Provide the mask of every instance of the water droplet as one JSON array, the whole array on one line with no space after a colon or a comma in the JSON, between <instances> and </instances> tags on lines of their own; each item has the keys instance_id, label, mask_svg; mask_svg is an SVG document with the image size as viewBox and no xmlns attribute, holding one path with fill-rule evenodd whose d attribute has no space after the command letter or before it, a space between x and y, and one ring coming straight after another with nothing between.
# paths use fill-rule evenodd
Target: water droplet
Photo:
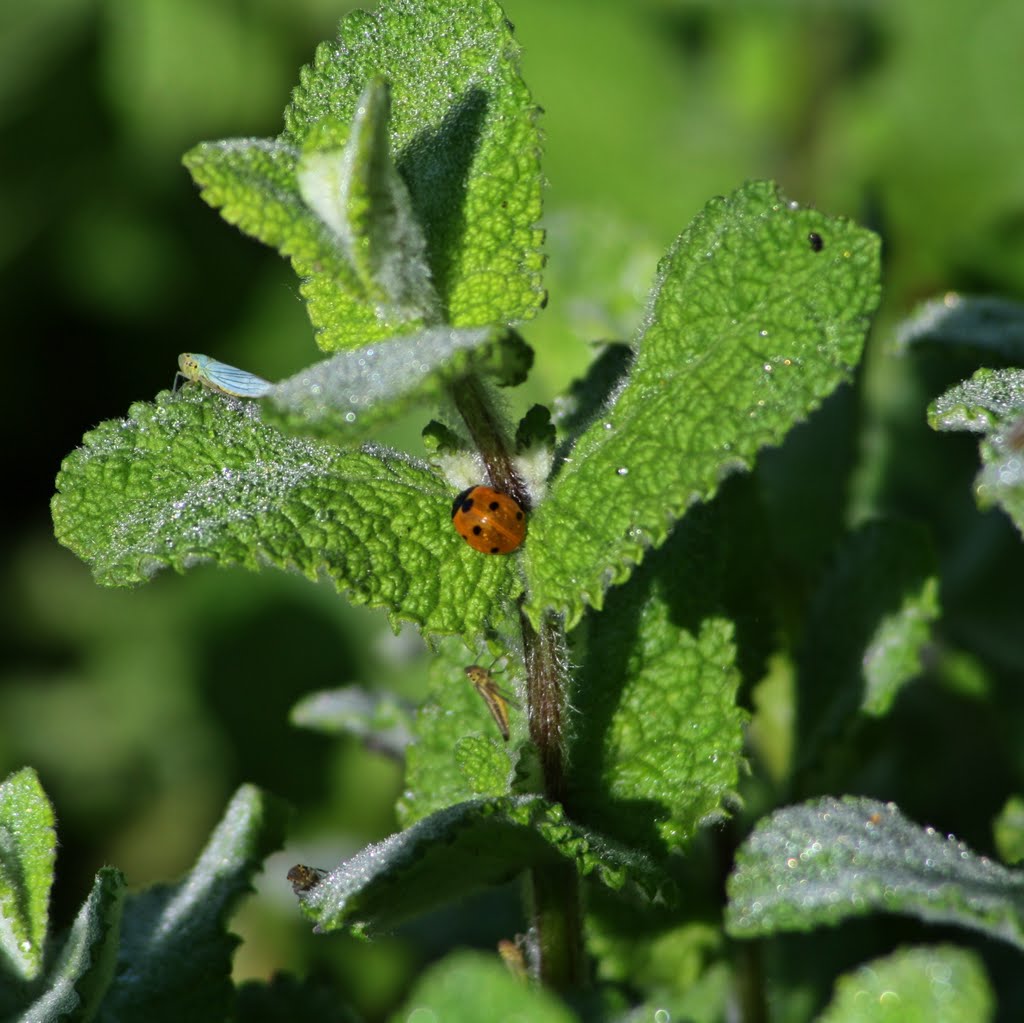
<instances>
[{"instance_id":1,"label":"water droplet","mask_svg":"<svg viewBox=\"0 0 1024 1023\"><path fill-rule=\"evenodd\" d=\"M769 331L766 329L761 329L758 333L760 337L765 338L769 336Z\"/></svg>"},{"instance_id":2,"label":"water droplet","mask_svg":"<svg viewBox=\"0 0 1024 1023\"><path fill-rule=\"evenodd\" d=\"M766 373L770 373L773 372L773 367L771 363L763 363L763 368Z\"/></svg>"},{"instance_id":3,"label":"water droplet","mask_svg":"<svg viewBox=\"0 0 1024 1023\"><path fill-rule=\"evenodd\" d=\"M613 428L613 424L609 422L604 422L603 426L605 430L612 430Z\"/></svg>"},{"instance_id":4,"label":"water droplet","mask_svg":"<svg viewBox=\"0 0 1024 1023\"><path fill-rule=\"evenodd\" d=\"M620 467L616 469L617 475L622 476L628 475L629 469L626 467Z\"/></svg>"},{"instance_id":5,"label":"water droplet","mask_svg":"<svg viewBox=\"0 0 1024 1023\"><path fill-rule=\"evenodd\" d=\"M346 413L344 418L347 423L354 423L357 417L355 413L350 411L351 412Z\"/></svg>"},{"instance_id":6,"label":"water droplet","mask_svg":"<svg viewBox=\"0 0 1024 1023\"><path fill-rule=\"evenodd\" d=\"M19 947L22 952L27 953L33 950L33 942L29 939L25 939L20 942Z\"/></svg>"}]
</instances>

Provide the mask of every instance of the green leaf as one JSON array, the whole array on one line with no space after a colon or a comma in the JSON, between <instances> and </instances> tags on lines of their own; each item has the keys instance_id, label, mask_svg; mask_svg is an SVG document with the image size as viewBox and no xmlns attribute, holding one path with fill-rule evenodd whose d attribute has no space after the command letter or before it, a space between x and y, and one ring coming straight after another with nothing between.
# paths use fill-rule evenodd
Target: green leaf
<instances>
[{"instance_id":1,"label":"green leaf","mask_svg":"<svg viewBox=\"0 0 1024 1023\"><path fill-rule=\"evenodd\" d=\"M869 316L879 299L878 238L854 225L786 202L771 183L756 183L710 203L678 241L660 267L647 323L629 381L606 412L583 434L532 517L525 555L529 595L525 610L535 622L548 607L565 614L568 628L577 623L585 605L601 606L607 587L624 581L649 548L662 544L672 524L696 500L708 500L728 472L750 467L759 449L780 440L848 375L859 358ZM818 252L807 241L811 232L821 236L825 246Z\"/></svg>"},{"instance_id":2,"label":"green leaf","mask_svg":"<svg viewBox=\"0 0 1024 1023\"><path fill-rule=\"evenodd\" d=\"M732 623L715 613L716 576L721 562L710 553L716 549L708 527L709 509L701 509L698 515L688 518L656 564L637 573L629 584L610 596L604 612L588 614L579 630L574 658L580 663L570 696L575 726L570 748L570 803L574 818L622 841L667 851L682 848L703 822L724 812L724 802L736 791L742 762L744 711L735 705L740 676L735 664L736 652Z\"/></svg>"},{"instance_id":3,"label":"green leaf","mask_svg":"<svg viewBox=\"0 0 1024 1023\"><path fill-rule=\"evenodd\" d=\"M404 828L451 805L484 796L500 796L509 794L514 765L518 759L517 746L526 736L525 717L518 706L510 709L511 742L504 743L482 700L463 671L472 661L463 644L451 640L441 645L429 668L426 694L414 722L415 742L407 749L405 787L397 806L398 819ZM513 695L516 691L516 668L507 668L500 677L501 686Z\"/></svg>"},{"instance_id":4,"label":"green leaf","mask_svg":"<svg viewBox=\"0 0 1024 1023\"><path fill-rule=\"evenodd\" d=\"M929 423L936 430L964 430L984 434L980 448L983 469L977 477L975 495L979 506L985 508L998 503L1024 534L1024 369L997 370L979 369L970 380L951 388L929 407Z\"/></svg>"},{"instance_id":5,"label":"green leaf","mask_svg":"<svg viewBox=\"0 0 1024 1023\"><path fill-rule=\"evenodd\" d=\"M995 843L1001 858L1007 863L1017 864L1024 860L1024 798L1015 794L1007 800L995 821L993 827Z\"/></svg>"},{"instance_id":6,"label":"green leaf","mask_svg":"<svg viewBox=\"0 0 1024 1023\"><path fill-rule=\"evenodd\" d=\"M518 51L501 8L490 0L474 0L453 7L442 0L391 0L369 14L356 10L342 21L339 41L319 46L313 65L304 69L286 114L286 131L276 140L231 140L197 146L184 158L205 199L235 225L292 258L321 348L348 349L416 327L418 309L435 319L434 288L440 300L440 316L457 327L502 324L534 315L542 303L539 148L536 109L518 72ZM383 79L391 89L391 115L388 121Z\"/></svg>"},{"instance_id":7,"label":"green leaf","mask_svg":"<svg viewBox=\"0 0 1024 1023\"><path fill-rule=\"evenodd\" d=\"M440 397L443 383L468 364L468 353L497 338L498 332L485 328L458 330L440 326L341 353L320 362L273 386L269 392L272 416L290 430L351 443L371 429L395 418L414 403Z\"/></svg>"},{"instance_id":8,"label":"green leaf","mask_svg":"<svg viewBox=\"0 0 1024 1023\"><path fill-rule=\"evenodd\" d=\"M392 323L416 320L429 322L438 320L438 300L426 262L426 242L411 206L410 195L391 158L388 134L392 106L388 84L377 77L369 82L359 99L348 139L343 149L315 149L316 133L309 137L296 175L303 200L332 232L355 272L366 296L378 307L378 319ZM321 122L321 127L331 128L330 123Z\"/></svg>"},{"instance_id":9,"label":"green leaf","mask_svg":"<svg viewBox=\"0 0 1024 1023\"><path fill-rule=\"evenodd\" d=\"M338 689L311 693L302 698L292 709L288 719L295 726L328 735L350 735L361 739L368 747L398 759L402 758L406 748L412 740L413 718L412 709L392 694L370 691L356 685Z\"/></svg>"},{"instance_id":10,"label":"green leaf","mask_svg":"<svg viewBox=\"0 0 1024 1023\"><path fill-rule=\"evenodd\" d=\"M403 1023L421 1018L442 1021L477 1020L492 1023L575 1023L577 1016L552 994L528 984L511 973L509 969L494 956L487 957L477 952L462 951L451 955L434 965L421 976L402 1008L391 1017L392 1023Z\"/></svg>"},{"instance_id":11,"label":"green leaf","mask_svg":"<svg viewBox=\"0 0 1024 1023\"><path fill-rule=\"evenodd\" d=\"M949 360L952 350L968 351L990 363L993 358L1019 363L1024 362L1024 304L990 296L964 296L952 293L924 303L901 325L896 338L897 348L904 349L927 344L941 346L945 351L945 358Z\"/></svg>"},{"instance_id":12,"label":"green leaf","mask_svg":"<svg viewBox=\"0 0 1024 1023\"><path fill-rule=\"evenodd\" d=\"M570 860L582 876L591 876L615 890L629 882L649 897L655 896L664 880L659 870L646 858L568 820L561 807L538 796L509 796L472 800L439 811L352 857L300 896L306 916L316 921L318 931L345 929L367 936L391 929L403 921L487 886L503 883L535 865Z\"/></svg>"},{"instance_id":13,"label":"green leaf","mask_svg":"<svg viewBox=\"0 0 1024 1023\"><path fill-rule=\"evenodd\" d=\"M876 959L839 978L832 1001L819 1018L819 1023L934 1023L938 1020L984 1022L995 1017L995 1002L985 970L978 956L968 950L949 945L936 945L926 947L901 949L887 956Z\"/></svg>"},{"instance_id":14,"label":"green leaf","mask_svg":"<svg viewBox=\"0 0 1024 1023\"><path fill-rule=\"evenodd\" d=\"M394 0L380 4L371 15L359 10L342 19L339 42L319 46L313 65L304 69L286 114L284 139L302 148L328 115L337 123L353 122L364 85L379 74L388 78L392 93L391 148L426 236L432 274L453 326L473 326L506 322L532 315L542 302L538 222L540 215L539 139L535 107L518 71L518 48L501 7L491 0L469 0L454 7L445 0Z\"/></svg>"},{"instance_id":15,"label":"green leaf","mask_svg":"<svg viewBox=\"0 0 1024 1023\"><path fill-rule=\"evenodd\" d=\"M270 139L236 139L201 144L186 154L183 162L201 189L201 197L230 223L255 238L278 249L282 256L289 257L302 282L300 289L307 302L311 322L317 330L317 344L328 350L352 347L393 335L401 325L377 318L379 310L326 226L304 202L299 192L298 177L299 149L288 143Z\"/></svg>"},{"instance_id":16,"label":"green leaf","mask_svg":"<svg viewBox=\"0 0 1024 1023\"><path fill-rule=\"evenodd\" d=\"M204 563L255 569L268 565L300 571L311 579L329 578L355 602L386 607L394 620L417 621L427 632L478 635L496 612L498 594L515 596L514 559L483 556L469 548L450 526L451 487L427 467L378 448L348 451L286 436L261 421L257 406L189 387L174 395L163 392L155 404L135 403L127 420L103 422L63 464L53 505L56 536L91 565L99 583L132 586L167 566L179 571Z\"/></svg>"},{"instance_id":17,"label":"green leaf","mask_svg":"<svg viewBox=\"0 0 1024 1023\"><path fill-rule=\"evenodd\" d=\"M920 656L939 612L936 568L928 532L916 524L884 520L867 524L849 536L812 601L799 663L799 701L802 760L810 762L820 755L821 743L830 739L857 711L872 716L885 716L901 687L921 672Z\"/></svg>"},{"instance_id":18,"label":"green leaf","mask_svg":"<svg viewBox=\"0 0 1024 1023\"><path fill-rule=\"evenodd\" d=\"M0 786L0 927L0 947L6 970L24 980L30 980L38 976L42 970L48 921L49 896L56 854L56 840L53 809L33 769L25 768L7 777Z\"/></svg>"},{"instance_id":19,"label":"green leaf","mask_svg":"<svg viewBox=\"0 0 1024 1023\"><path fill-rule=\"evenodd\" d=\"M232 1003L231 958L238 939L226 931L227 922L242 896L252 891L251 879L262 866L262 861L283 844L288 814L284 804L249 785L239 788L191 872L180 884L156 886L128 899L123 918L118 979L108 992L97 1018L101 1023L157 1023L186 1020L192 1023L219 1023L228 1017Z\"/></svg>"},{"instance_id":20,"label":"green leaf","mask_svg":"<svg viewBox=\"0 0 1024 1023\"><path fill-rule=\"evenodd\" d=\"M863 798L824 799L782 809L758 826L737 853L737 866L728 883L727 929L736 937L751 937L785 931L803 931L875 912L901 913L935 923L954 924L980 931L1024 949L1024 876L973 853L964 843L908 821L894 806Z\"/></svg>"},{"instance_id":21,"label":"green leaf","mask_svg":"<svg viewBox=\"0 0 1024 1023\"><path fill-rule=\"evenodd\" d=\"M117 959L119 931L125 895L124 879L120 872L106 866L99 871L91 893L77 915L61 951L46 981L45 990L19 1019L23 1021L91 1020L114 977Z\"/></svg>"}]
</instances>

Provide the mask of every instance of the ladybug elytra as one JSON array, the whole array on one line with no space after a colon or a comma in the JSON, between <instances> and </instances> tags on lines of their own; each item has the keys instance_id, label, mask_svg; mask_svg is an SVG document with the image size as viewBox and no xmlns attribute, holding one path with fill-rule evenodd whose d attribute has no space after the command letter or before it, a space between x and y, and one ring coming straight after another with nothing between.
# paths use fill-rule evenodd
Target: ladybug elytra
<instances>
[{"instance_id":1,"label":"ladybug elytra","mask_svg":"<svg viewBox=\"0 0 1024 1023\"><path fill-rule=\"evenodd\" d=\"M456 530L471 547L480 552L490 554L507 554L518 548L524 539L526 531L526 515L519 503L509 495L487 486L477 485L462 492L454 501L452 511L452 521Z\"/></svg>"}]
</instances>

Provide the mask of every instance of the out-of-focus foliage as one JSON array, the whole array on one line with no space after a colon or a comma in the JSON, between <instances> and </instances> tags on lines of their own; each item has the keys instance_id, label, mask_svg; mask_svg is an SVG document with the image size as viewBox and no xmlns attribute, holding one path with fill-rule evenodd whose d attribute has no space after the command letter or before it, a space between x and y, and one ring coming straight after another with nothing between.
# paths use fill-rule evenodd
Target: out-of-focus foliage
<instances>
[{"instance_id":1,"label":"out-of-focus foliage","mask_svg":"<svg viewBox=\"0 0 1024 1023\"><path fill-rule=\"evenodd\" d=\"M137 593L97 591L83 565L53 544L47 508L57 464L88 427L169 386L179 350L206 351L276 380L314 361L313 336L290 269L273 253L225 227L199 200L178 160L202 138L277 134L296 70L352 4L347 1L49 0L7 5L0 17L0 298L9 353L6 379L20 438L5 445L4 616L0 673L0 775L32 762L58 811L62 829L53 923L69 924L100 863L116 862L132 886L181 874L197 855L227 796L242 780L264 785L298 804L294 860L334 862L397 827L387 811L402 782L394 764L348 739L337 743L287 726L288 709L307 692L357 683L421 700L424 676L415 636L390 637L382 616L344 607L330 589L287 576L201 571L186 580L169 577ZM934 545L943 612L917 678L900 690L887 717L859 728L850 745L791 782L796 797L845 790L897 801L908 816L956 833L981 852L992 852L991 824L1024 775L1020 586L1024 565L1019 536L1003 511L978 511L972 487L979 470L976 438L929 431L927 405L980 366L954 351L893 354L888 328L925 297L955 289L1024 299L1024 134L1017 129L1024 74L1016 43L1024 33L1024 7L1010 0L974 7L949 1L870 5L722 4L676 0L507 0L531 91L544 108L546 215L552 225L547 309L523 331L537 352L537 369L522 401L547 400L591 359L590 340L621 340L633 320L620 297L634 291L639 312L657 257L709 198L752 178L773 178L799 202L850 215L883 233L886 269L883 311L859 390L839 394L818 414L831 430L796 433L758 469L756 512L783 524L794 493L816 503L815 529L747 555L779 584L774 612L784 621L802 594L821 585L841 524L893 515L926 524ZM421 961L455 940L486 945L522 926L505 891L374 947L309 940L297 925L285 866L266 875L262 915L246 916L237 974L265 977L275 968L323 963L371 1016L393 1010ZM738 657L748 685L759 683L754 726L764 760L778 762L806 721L786 724L787 692L798 691L797 670L783 660L761 663L763 613L739 592ZM814 936L815 955L770 958L773 974L823 1008L836 974L857 964L849 955L831 969L832 936ZM1012 963L986 951L986 969L1011 1018L1024 1010ZM756 773L745 797L751 819L785 798ZM394 434L414 451L422 421ZM586 276L571 263L575 244L585 245Z\"/></svg>"}]
</instances>

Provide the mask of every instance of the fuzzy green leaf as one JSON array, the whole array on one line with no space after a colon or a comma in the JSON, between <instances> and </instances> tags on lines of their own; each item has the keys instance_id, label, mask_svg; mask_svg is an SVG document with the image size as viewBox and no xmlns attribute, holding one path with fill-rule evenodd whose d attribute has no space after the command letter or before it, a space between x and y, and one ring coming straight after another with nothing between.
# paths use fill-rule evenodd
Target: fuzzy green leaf
<instances>
[{"instance_id":1,"label":"fuzzy green leaf","mask_svg":"<svg viewBox=\"0 0 1024 1023\"><path fill-rule=\"evenodd\" d=\"M391 1023L403 1023L417 1019L444 1021L487 1021L491 1023L574 1023L578 1018L554 995L525 983L493 956L486 957L480 953L464 951L449 956L426 971L417 982L402 1008L391 1017Z\"/></svg>"},{"instance_id":2,"label":"fuzzy green leaf","mask_svg":"<svg viewBox=\"0 0 1024 1023\"><path fill-rule=\"evenodd\" d=\"M359 279L355 269L341 251L326 224L306 205L299 192L298 175L300 152L295 146L273 139L236 139L201 144L185 155L184 163L201 189L202 198L232 224L253 237L277 248L283 256L289 257L302 282L300 290L306 300L308 312L320 346L328 351L352 347L393 335L401 324L378 318L379 309Z\"/></svg>"},{"instance_id":3,"label":"fuzzy green leaf","mask_svg":"<svg viewBox=\"0 0 1024 1023\"><path fill-rule=\"evenodd\" d=\"M330 229L355 272L366 294L377 307L379 320L393 323L414 320L430 322L438 320L438 300L426 262L426 241L411 206L410 194L392 161L388 136L391 108L390 92L385 81L373 78L360 96L347 142L342 149L315 149L316 139L309 137L296 175L303 200Z\"/></svg>"},{"instance_id":4,"label":"fuzzy green leaf","mask_svg":"<svg viewBox=\"0 0 1024 1023\"><path fill-rule=\"evenodd\" d=\"M893 805L849 796L843 799L828 798L782 809L760 824L737 853L736 868L728 884L727 928L736 937L751 937L785 931L803 931L875 912L901 913L935 923L954 924L981 931L1024 949L1024 875L972 853L964 843L908 821Z\"/></svg>"},{"instance_id":5,"label":"fuzzy green leaf","mask_svg":"<svg viewBox=\"0 0 1024 1023\"><path fill-rule=\"evenodd\" d=\"M56 840L53 809L33 769L25 768L8 777L0 786L0 953L3 957L5 970L24 980L30 980L38 976L42 968L48 922L49 897L56 854Z\"/></svg>"},{"instance_id":6,"label":"fuzzy green leaf","mask_svg":"<svg viewBox=\"0 0 1024 1023\"><path fill-rule=\"evenodd\" d=\"M624 581L649 548L663 543L674 521L696 500L708 500L728 472L750 467L760 447L777 443L850 373L860 356L868 321L879 297L879 245L871 232L785 201L771 183L756 183L708 204L661 263L647 322L627 385L619 392L612 407L585 431L532 517L525 555L529 594L526 609L535 623L546 608L564 613L571 628L587 603L600 608L607 587ZM823 248L808 242L811 233L821 237Z\"/></svg>"},{"instance_id":7,"label":"fuzzy green leaf","mask_svg":"<svg viewBox=\"0 0 1024 1023\"><path fill-rule=\"evenodd\" d=\"M542 300L538 222L540 214L539 138L535 107L518 71L518 48L502 9L492 0L469 0L454 7L445 0L394 0L380 4L372 14L357 10L342 20L338 43L320 45L312 66L304 68L285 117L284 139L304 148L311 133L319 131L325 116L343 124L353 122L363 88L375 76L386 76L392 93L391 149L426 235L431 271L451 324L462 327L501 323L533 315Z\"/></svg>"},{"instance_id":8,"label":"fuzzy green leaf","mask_svg":"<svg viewBox=\"0 0 1024 1023\"><path fill-rule=\"evenodd\" d=\"M363 740L368 747L396 758L401 758L412 739L413 717L410 707L389 693L373 692L357 686L350 686L339 689L310 693L298 702L291 710L290 721L295 726L329 735L351 735Z\"/></svg>"},{"instance_id":9,"label":"fuzzy green leaf","mask_svg":"<svg viewBox=\"0 0 1024 1023\"><path fill-rule=\"evenodd\" d=\"M355 855L299 896L307 916L316 921L318 931L345 929L367 935L391 929L398 923L484 887L505 882L534 865L570 860L584 877L590 875L616 890L628 882L653 898L664 879L650 860L568 820L561 807L538 796L513 796L473 800L445 808Z\"/></svg>"},{"instance_id":10,"label":"fuzzy green leaf","mask_svg":"<svg viewBox=\"0 0 1024 1023\"><path fill-rule=\"evenodd\" d=\"M156 886L129 899L124 910L118 979L101 1005L98 1023L159 1023L189 1019L192 1023L219 1023L228 1017L233 998L230 960L238 939L226 931L227 922L242 896L252 891L251 879L262 866L263 859L283 845L288 812L283 803L248 785L238 789L193 869L180 884Z\"/></svg>"},{"instance_id":11,"label":"fuzzy green leaf","mask_svg":"<svg viewBox=\"0 0 1024 1023\"><path fill-rule=\"evenodd\" d=\"M381 423L392 419L413 404L439 395L443 381L466 364L468 352L497 337L497 332L484 328L458 330L440 326L341 353L320 362L273 386L268 395L274 416L288 428L306 434L330 437L350 443Z\"/></svg>"},{"instance_id":12,"label":"fuzzy green leaf","mask_svg":"<svg viewBox=\"0 0 1024 1023\"><path fill-rule=\"evenodd\" d=\"M449 641L442 645L429 668L427 690L414 724L415 741L407 750L405 788L397 807L399 822L406 827L451 805L484 796L508 795L514 766L519 757L518 746L526 735L526 721L519 707L510 708L511 742L504 743L482 700L463 671L472 661L462 643ZM517 689L514 669L506 669L499 678L502 687L514 695Z\"/></svg>"},{"instance_id":13,"label":"fuzzy green leaf","mask_svg":"<svg viewBox=\"0 0 1024 1023\"><path fill-rule=\"evenodd\" d=\"M705 514L689 519L665 551L661 565L646 567L610 598L604 611L588 615L579 631L574 658L580 663L570 699L575 712L571 751L570 802L575 818L620 840L663 850L681 848L705 820L724 813L724 803L735 791L742 762L744 712L735 705L739 680L732 623L713 613L717 559L703 557L713 548L698 520L709 517Z\"/></svg>"},{"instance_id":14,"label":"fuzzy green leaf","mask_svg":"<svg viewBox=\"0 0 1024 1023\"><path fill-rule=\"evenodd\" d=\"M539 152L536 110L517 70L518 50L500 6L490 0L474 0L454 6L440 0L390 0L370 14L357 10L342 20L339 41L319 46L313 65L304 69L286 114L286 129L277 140L230 140L198 146L184 158L205 199L235 225L291 257L322 349L347 349L391 336L426 322L414 317L420 307L456 326L501 324L533 315L542 303ZM384 100L386 80L391 96L390 121Z\"/></svg>"},{"instance_id":15,"label":"fuzzy green leaf","mask_svg":"<svg viewBox=\"0 0 1024 1023\"><path fill-rule=\"evenodd\" d=\"M976 500L982 509L998 503L1024 534L1024 369L1000 370L980 369L969 380L954 387L937 399L929 408L929 423L936 430L963 430L985 434L979 446L983 468L976 480Z\"/></svg>"},{"instance_id":16,"label":"fuzzy green leaf","mask_svg":"<svg viewBox=\"0 0 1024 1023\"><path fill-rule=\"evenodd\" d=\"M1024 362L1024 304L996 297L982 296L963 296L953 293L923 303L900 328L896 340L897 347L901 349L928 344L940 346L948 353L950 349L971 352L989 362L994 358L1019 363Z\"/></svg>"},{"instance_id":17,"label":"fuzzy green leaf","mask_svg":"<svg viewBox=\"0 0 1024 1023\"><path fill-rule=\"evenodd\" d=\"M58 957L46 980L45 989L19 1019L24 1021L91 1020L114 977L117 959L119 931L125 895L124 877L117 870L107 867L100 870L89 896L77 915Z\"/></svg>"},{"instance_id":18,"label":"fuzzy green leaf","mask_svg":"<svg viewBox=\"0 0 1024 1023\"><path fill-rule=\"evenodd\" d=\"M394 620L412 620L430 632L478 635L493 615L498 594L514 594L514 559L483 556L469 548L450 526L451 487L425 466L377 448L349 451L286 436L261 421L257 406L190 387L174 395L162 393L155 404L137 403L126 420L101 423L64 462L52 506L57 538L90 564L98 581L110 585L131 585L148 579L161 567L182 571L202 563L257 569L268 565L300 571L312 579L328 577L355 602L386 607Z\"/></svg>"},{"instance_id":19,"label":"fuzzy green leaf","mask_svg":"<svg viewBox=\"0 0 1024 1023\"><path fill-rule=\"evenodd\" d=\"M978 956L970 951L949 944L901 949L887 956L876 959L839 978L832 1001L818 1019L818 1023L935 1023L940 1020L985 1023L995 1017L995 1002L984 967Z\"/></svg>"}]
</instances>

